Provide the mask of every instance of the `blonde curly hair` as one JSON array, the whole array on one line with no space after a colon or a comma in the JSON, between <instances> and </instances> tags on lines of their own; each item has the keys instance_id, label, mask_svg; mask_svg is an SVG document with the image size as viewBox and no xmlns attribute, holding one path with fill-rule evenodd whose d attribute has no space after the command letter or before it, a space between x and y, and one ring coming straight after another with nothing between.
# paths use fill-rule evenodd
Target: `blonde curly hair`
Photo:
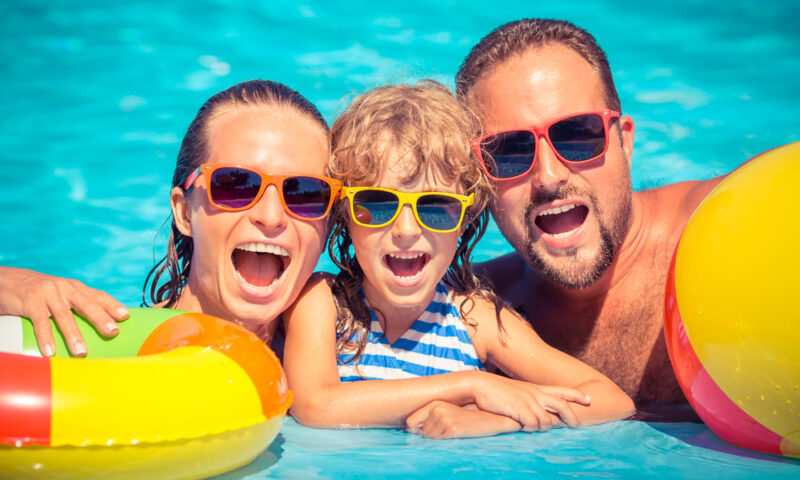
<instances>
[{"instance_id":1,"label":"blonde curly hair","mask_svg":"<svg viewBox=\"0 0 800 480\"><path fill-rule=\"evenodd\" d=\"M469 322L470 299L477 296L492 300L497 308L497 320L502 332L499 312L503 305L499 299L472 270L469 259L475 245L485 232L488 219L487 205L493 193L492 185L484 175L468 141L480 135L480 127L476 115L459 102L445 86L433 80L423 80L414 85L399 85L379 87L357 97L333 124L331 131L332 157L328 165L329 175L342 181L345 186L374 186L396 159L391 153L400 153L404 162L402 171L407 173L399 180L403 184L412 184L422 176L435 178L442 183L456 183L464 194L475 193L474 203L465 214L466 227L461 235L455 255L444 277L447 286L466 297L459 308L462 318ZM370 326L370 313L359 292L364 276L363 272L351 250L352 243L349 231L349 207L347 202L339 202L331 216L332 231L328 247L330 256L341 270L330 284L337 304L337 353L353 353L348 363L359 358L366 344Z\"/></svg>"}]
</instances>

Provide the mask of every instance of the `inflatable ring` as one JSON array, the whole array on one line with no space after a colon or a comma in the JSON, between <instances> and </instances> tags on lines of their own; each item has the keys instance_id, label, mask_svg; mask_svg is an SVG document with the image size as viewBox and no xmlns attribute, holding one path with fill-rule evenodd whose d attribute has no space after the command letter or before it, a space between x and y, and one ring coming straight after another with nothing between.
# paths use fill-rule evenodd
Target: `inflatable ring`
<instances>
[{"instance_id":1,"label":"inflatable ring","mask_svg":"<svg viewBox=\"0 0 800 480\"><path fill-rule=\"evenodd\" d=\"M101 339L84 320L78 322L88 346L88 358L40 357L30 321L16 317L0 316L0 372L0 478L194 479L215 475L246 465L267 448L277 434L292 399L281 365L272 351L252 333L232 323L205 315L158 309L131 309L130 319L119 324L120 334L114 339ZM57 351L67 352L62 342Z\"/></svg>"},{"instance_id":2,"label":"inflatable ring","mask_svg":"<svg viewBox=\"0 0 800 480\"><path fill-rule=\"evenodd\" d=\"M800 310L796 302L800 259L800 234L795 195L800 174L800 145L799 141L765 152L735 170L713 190L694 212L678 244L667 281L665 334L669 355L680 386L695 411L716 435L731 444L760 452L800 458Z\"/></svg>"}]
</instances>

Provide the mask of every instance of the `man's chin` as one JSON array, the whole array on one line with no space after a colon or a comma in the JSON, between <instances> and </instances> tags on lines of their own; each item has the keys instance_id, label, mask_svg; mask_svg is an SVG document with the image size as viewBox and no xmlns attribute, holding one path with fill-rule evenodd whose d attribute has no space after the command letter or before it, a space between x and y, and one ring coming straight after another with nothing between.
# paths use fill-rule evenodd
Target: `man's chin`
<instances>
[{"instance_id":1,"label":"man's chin","mask_svg":"<svg viewBox=\"0 0 800 480\"><path fill-rule=\"evenodd\" d=\"M577 261L568 263L562 262L553 262L543 259L540 255L533 253L529 253L528 257L530 265L541 274L544 278L552 283L571 289L580 289L592 285L603 273L597 273L598 269L591 266L586 266L580 265Z\"/></svg>"},{"instance_id":2,"label":"man's chin","mask_svg":"<svg viewBox=\"0 0 800 480\"><path fill-rule=\"evenodd\" d=\"M606 272L613 262L616 250L609 236L604 236L600 246L592 253L586 252L585 248L581 249L577 248L567 251L556 257L546 252L542 252L533 245L529 243L527 254L530 265L541 274L544 278L553 283L571 289L581 289L592 285Z\"/></svg>"}]
</instances>

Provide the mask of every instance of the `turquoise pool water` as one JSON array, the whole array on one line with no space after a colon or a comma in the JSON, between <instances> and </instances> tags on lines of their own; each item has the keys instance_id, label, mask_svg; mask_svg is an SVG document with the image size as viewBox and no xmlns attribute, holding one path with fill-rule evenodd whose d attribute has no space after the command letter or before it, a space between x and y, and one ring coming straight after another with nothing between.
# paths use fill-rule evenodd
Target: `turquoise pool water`
<instances>
[{"instance_id":1,"label":"turquoise pool water","mask_svg":"<svg viewBox=\"0 0 800 480\"><path fill-rule=\"evenodd\" d=\"M800 472L797 462L764 455L750 454L722 442L703 425L690 423L619 422L578 429L557 429L544 434L518 433L487 438L434 441L396 430L364 430L344 431L314 430L300 426L291 419L287 419L274 443L250 465L214 478L218 480L300 479L406 479L417 478L473 480L502 479L559 479L582 478L625 479L689 479L708 480L797 479Z\"/></svg>"},{"instance_id":2,"label":"turquoise pool water","mask_svg":"<svg viewBox=\"0 0 800 480\"><path fill-rule=\"evenodd\" d=\"M191 118L208 96L241 80L267 78L284 82L305 94L332 121L346 104L346 97L380 84L432 77L452 86L455 71L471 46L497 25L524 16L563 18L589 29L608 52L625 112L635 119L637 128L632 177L636 189L726 173L756 153L800 139L800 39L794 25L800 13L799 3L729 1L717 5L695 0L680 0L661 5L620 1L526 2L499 0L493 2L409 0L378 5L373 2L244 2L235 6L223 1L131 2L8 0L0 4L0 55L2 62L0 161L6 183L0 190L0 263L76 278L109 292L130 306L139 304L143 279L167 239L156 235L167 216L169 185L180 140ZM702 425L629 422L588 429L502 436L490 439L432 443L397 431L321 432L302 428L289 420L275 445L252 466L223 478L368 478L359 466L390 462L382 475L398 478L421 472L438 476L456 472L467 478L499 474L624 477L741 478L800 478L799 463L745 452L722 444ZM511 250L494 228L478 247L478 260ZM331 261L322 258L319 268L332 269Z\"/></svg>"}]
</instances>

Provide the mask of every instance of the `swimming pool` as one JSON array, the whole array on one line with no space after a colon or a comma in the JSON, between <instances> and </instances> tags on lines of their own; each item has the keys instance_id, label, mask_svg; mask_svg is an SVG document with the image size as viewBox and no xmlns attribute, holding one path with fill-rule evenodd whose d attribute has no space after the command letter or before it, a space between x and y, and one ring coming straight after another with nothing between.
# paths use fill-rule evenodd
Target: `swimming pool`
<instances>
[{"instance_id":1,"label":"swimming pool","mask_svg":"<svg viewBox=\"0 0 800 480\"><path fill-rule=\"evenodd\" d=\"M508 0L469 2L409 0L381 6L368 2L267 2L228 7L224 1L201 0L176 2L94 2L10 0L0 5L0 52L4 61L0 100L6 111L0 131L0 162L9 181L0 191L4 211L0 225L0 263L76 278L107 291L130 306L140 303L142 281L166 242L165 232L153 239L168 214L168 188L180 139L201 102L220 89L249 78L268 78L287 83L317 104L330 121L347 105L342 98L380 84L432 77L452 86L454 73L471 46L497 25L524 16L564 18L590 30L608 53L625 113L633 116L637 126L632 177L636 189L727 172L758 152L800 139L800 61L800 39L793 29L800 7L796 2L727 2L718 5L686 0L656 6L618 1L525 4ZM727 448L701 425L632 423L539 435L518 434L480 441L430 442L398 432L314 432L287 421L281 441L260 459L251 478L308 476L305 471L333 478L361 475L351 466L405 455L425 471L441 474L464 462L465 476L487 474L502 468L597 475L710 477L719 472L732 477L799 475L797 463ZM495 228L478 247L478 260L511 250ZM472 458L486 450L497 453L494 465ZM625 451L639 437L651 447L629 453ZM332 263L324 257L319 268L332 270ZM268 466L269 453L281 459Z\"/></svg>"},{"instance_id":2,"label":"swimming pool","mask_svg":"<svg viewBox=\"0 0 800 480\"><path fill-rule=\"evenodd\" d=\"M618 422L579 429L557 429L544 434L518 433L487 438L433 441L395 430L384 431L375 429L343 431L317 430L306 428L287 418L276 440L267 451L246 467L214 478L218 480L295 479L358 479L455 478L467 480L546 478L715 479L796 479L800 468L796 462L766 455L750 454L722 442L703 425L691 423Z\"/></svg>"}]
</instances>

